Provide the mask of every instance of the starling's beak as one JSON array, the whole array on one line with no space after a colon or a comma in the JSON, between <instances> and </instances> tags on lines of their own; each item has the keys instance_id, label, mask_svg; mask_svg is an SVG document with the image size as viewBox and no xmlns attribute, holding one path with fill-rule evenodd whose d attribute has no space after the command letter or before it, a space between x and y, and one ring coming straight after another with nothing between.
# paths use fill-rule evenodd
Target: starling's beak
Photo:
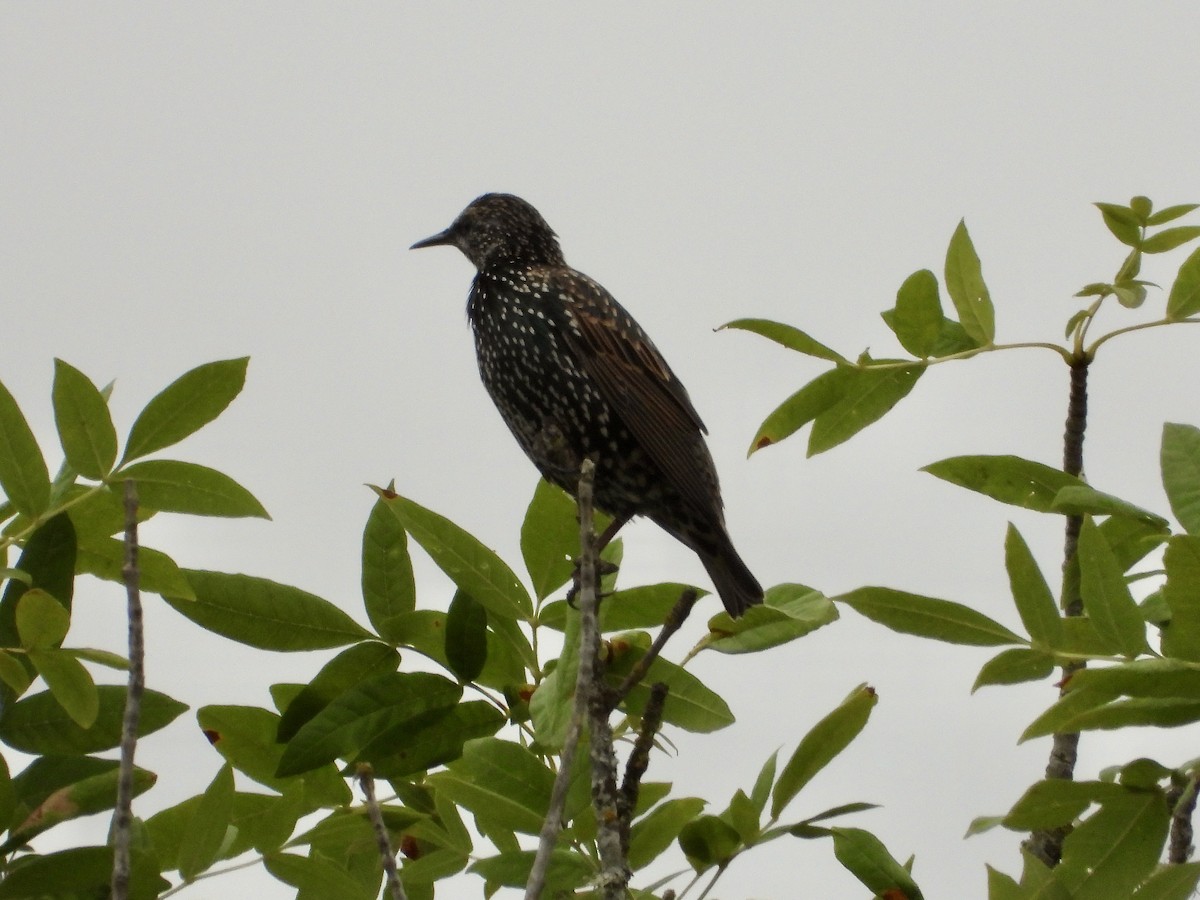
<instances>
[{"instance_id":1,"label":"starling's beak","mask_svg":"<svg viewBox=\"0 0 1200 900\"><path fill-rule=\"evenodd\" d=\"M456 245L456 238L452 226L444 231L427 238L419 241L413 244L409 249L417 249L442 245Z\"/></svg>"}]
</instances>

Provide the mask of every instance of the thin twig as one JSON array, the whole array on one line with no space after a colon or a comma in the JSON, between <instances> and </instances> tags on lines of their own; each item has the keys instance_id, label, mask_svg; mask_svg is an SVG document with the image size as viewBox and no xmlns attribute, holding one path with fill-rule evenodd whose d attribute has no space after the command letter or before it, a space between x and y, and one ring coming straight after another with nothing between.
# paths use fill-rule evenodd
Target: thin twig
<instances>
[{"instance_id":1,"label":"thin twig","mask_svg":"<svg viewBox=\"0 0 1200 900\"><path fill-rule=\"evenodd\" d=\"M618 810L623 852L628 855L630 827L640 791L640 785L649 765L650 753L662 721L663 708L669 692L668 686L661 681L651 685L649 698L642 716L642 722L626 765L620 791Z\"/></svg>"},{"instance_id":2,"label":"thin twig","mask_svg":"<svg viewBox=\"0 0 1200 900\"><path fill-rule=\"evenodd\" d=\"M1172 864L1182 864L1187 862L1193 851L1193 831L1192 818L1197 802L1197 777L1189 777L1186 781L1172 786L1168 791L1167 799L1172 811L1168 855L1168 862Z\"/></svg>"},{"instance_id":3,"label":"thin twig","mask_svg":"<svg viewBox=\"0 0 1200 900\"><path fill-rule=\"evenodd\" d=\"M598 826L596 839L601 861L599 880L605 900L625 900L630 873L623 851L619 824L616 761L609 715L611 711L603 685L603 665L599 657L600 636L598 618L597 574L598 552L592 525L595 469L594 461L587 459L582 463L578 489L581 551L578 607L580 614L580 645L578 685L585 689L589 723L592 800Z\"/></svg>"},{"instance_id":4,"label":"thin twig","mask_svg":"<svg viewBox=\"0 0 1200 900\"><path fill-rule=\"evenodd\" d=\"M682 592L648 651L636 663L618 688L609 695L610 708L614 709L644 677L650 667L660 654L666 643L674 633L678 631L688 617L697 599L697 593L689 587Z\"/></svg>"},{"instance_id":5,"label":"thin twig","mask_svg":"<svg viewBox=\"0 0 1200 900\"><path fill-rule=\"evenodd\" d=\"M369 764L360 764L357 771L358 779L365 797L367 810L376 838L386 882L392 900L407 900L403 885L398 874L396 860L384 819L375 792L373 770Z\"/></svg>"},{"instance_id":6,"label":"thin twig","mask_svg":"<svg viewBox=\"0 0 1200 900\"><path fill-rule=\"evenodd\" d=\"M122 573L127 595L127 605L129 653L129 674L121 737L117 800L112 819L111 831L114 850L111 889L112 900L127 900L129 890L134 762L141 701L145 684L144 661L144 626L139 584L137 516L138 498L134 480L128 479L124 481L125 555Z\"/></svg>"}]
</instances>

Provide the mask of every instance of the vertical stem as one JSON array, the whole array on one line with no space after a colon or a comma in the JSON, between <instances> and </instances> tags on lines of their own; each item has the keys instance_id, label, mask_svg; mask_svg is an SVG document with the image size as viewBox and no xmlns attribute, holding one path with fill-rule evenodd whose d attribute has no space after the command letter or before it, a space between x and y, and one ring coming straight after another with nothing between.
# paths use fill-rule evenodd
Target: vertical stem
<instances>
[{"instance_id":1,"label":"vertical stem","mask_svg":"<svg viewBox=\"0 0 1200 900\"><path fill-rule=\"evenodd\" d=\"M358 769L358 778L365 797L367 810L375 834L386 882L391 900L407 900L404 888L398 874L395 856L374 787L374 775L371 766L367 764L361 764Z\"/></svg>"},{"instance_id":2,"label":"vertical stem","mask_svg":"<svg viewBox=\"0 0 1200 900\"><path fill-rule=\"evenodd\" d=\"M1087 381L1090 358L1080 354L1072 360L1070 368L1070 390L1064 437L1063 470L1069 475L1080 476L1083 471L1083 450L1087 419ZM1064 549L1062 605L1066 616L1080 616L1084 613L1076 554L1082 519L1081 515L1068 515L1066 519ZM1078 756L1079 732L1055 733L1045 773L1045 778L1072 780ZM1025 843L1026 849L1051 868L1061 860L1063 842L1070 829L1063 827L1033 832ZM1061 683L1064 687L1070 676L1085 666L1081 661L1063 666Z\"/></svg>"},{"instance_id":3,"label":"vertical stem","mask_svg":"<svg viewBox=\"0 0 1200 900\"><path fill-rule=\"evenodd\" d=\"M122 572L127 595L129 654L129 671L127 695L123 719L117 797L111 828L114 851L111 890L112 900L127 900L129 888L134 757L136 746L141 701L144 690L144 626L139 584L137 519L138 498L134 481L127 479L124 484L125 538L125 558Z\"/></svg>"}]
</instances>

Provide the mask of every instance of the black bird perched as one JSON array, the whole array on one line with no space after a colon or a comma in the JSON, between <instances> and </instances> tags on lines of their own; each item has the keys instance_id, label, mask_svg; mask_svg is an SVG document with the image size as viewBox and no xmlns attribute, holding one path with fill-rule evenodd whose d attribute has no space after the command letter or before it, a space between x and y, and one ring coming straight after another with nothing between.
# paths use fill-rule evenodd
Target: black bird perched
<instances>
[{"instance_id":1,"label":"black bird perched","mask_svg":"<svg viewBox=\"0 0 1200 900\"><path fill-rule=\"evenodd\" d=\"M590 455L596 462L595 505L615 519L601 540L606 541L632 516L645 515L698 554L730 615L737 617L764 598L762 588L736 552L725 527L717 473L702 434L707 432L686 391L642 328L600 284L566 265L555 234L535 208L516 196L492 193L475 199L445 231L413 244L413 249L446 244L460 249L477 269L466 308L474 333L479 369L485 386L520 446L548 480L575 495L580 462Z\"/></svg>"}]
</instances>

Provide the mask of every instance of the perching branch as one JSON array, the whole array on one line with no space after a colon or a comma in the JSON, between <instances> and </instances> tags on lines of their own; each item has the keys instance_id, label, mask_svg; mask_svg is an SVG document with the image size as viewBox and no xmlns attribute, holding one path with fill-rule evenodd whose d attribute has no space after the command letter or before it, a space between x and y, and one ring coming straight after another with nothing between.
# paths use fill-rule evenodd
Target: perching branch
<instances>
[{"instance_id":1,"label":"perching branch","mask_svg":"<svg viewBox=\"0 0 1200 900\"><path fill-rule=\"evenodd\" d=\"M1080 355L1072 361L1070 371L1070 390L1064 437L1063 471L1078 477L1083 473L1083 447L1087 421L1087 380L1090 357ZM1084 613L1080 587L1079 568L1075 558L1082 524L1082 515L1067 515L1065 528L1062 603L1065 615L1072 617L1080 616ZM1049 779L1072 780L1077 760L1079 732L1055 733L1045 775ZM1066 827L1034 831L1023 846L1049 867L1057 865L1061 858L1063 842L1070 829ZM1064 689L1071 676L1086 665L1082 660L1063 665L1061 683Z\"/></svg>"},{"instance_id":2,"label":"perching branch","mask_svg":"<svg viewBox=\"0 0 1200 900\"><path fill-rule=\"evenodd\" d=\"M365 797L367 811L375 833L386 883L392 900L407 900L404 888L398 874L395 856L375 792L373 770L369 764L360 764L357 771L359 782Z\"/></svg>"},{"instance_id":3,"label":"perching branch","mask_svg":"<svg viewBox=\"0 0 1200 900\"><path fill-rule=\"evenodd\" d=\"M144 626L139 584L137 517L138 499L134 481L127 479L124 484L125 538L125 557L122 573L127 595L129 650L129 677L122 729L117 800L112 819L111 830L114 850L111 889L112 900L127 900L129 891L134 761L141 702L145 684L144 667Z\"/></svg>"}]
</instances>

